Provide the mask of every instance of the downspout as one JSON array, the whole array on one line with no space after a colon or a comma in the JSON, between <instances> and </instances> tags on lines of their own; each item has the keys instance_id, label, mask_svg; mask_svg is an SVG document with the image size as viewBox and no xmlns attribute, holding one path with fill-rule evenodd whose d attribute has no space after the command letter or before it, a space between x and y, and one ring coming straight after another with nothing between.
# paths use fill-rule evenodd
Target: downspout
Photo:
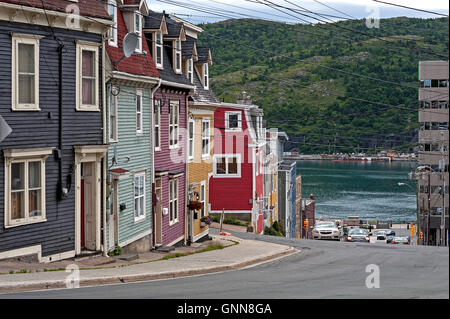
<instances>
[{"instance_id":1,"label":"downspout","mask_svg":"<svg viewBox=\"0 0 450 319\"><path fill-rule=\"evenodd\" d=\"M187 208L188 203L189 181L189 167L188 163L189 143L189 116L188 97L192 93L189 91L185 96L185 107L186 117L185 115L186 126L185 135L186 133L185 144L185 198L184 213L185 225L185 229L184 244L186 247L187 241L187 237L191 235L188 233L189 211ZM192 238L190 242L194 239Z\"/></svg>"},{"instance_id":2,"label":"downspout","mask_svg":"<svg viewBox=\"0 0 450 319\"><path fill-rule=\"evenodd\" d=\"M150 103L151 107L150 112L150 145L151 167L150 171L151 177L150 177L152 188L152 195L155 191L155 187L154 160L154 137L155 139L154 132L154 128L153 130L154 124L154 95L156 91L160 88L162 81L160 77L158 82L154 88L150 89ZM151 226L152 234L151 239L152 241L151 246L153 250L156 247L155 244L155 214L155 202L152 202L152 221Z\"/></svg>"},{"instance_id":3,"label":"downspout","mask_svg":"<svg viewBox=\"0 0 450 319\"><path fill-rule=\"evenodd\" d=\"M108 250L106 234L107 220L106 197L107 185L106 181L107 173L107 162L108 154L107 151L102 160L103 171L102 174L102 199L103 205L102 209L103 213L103 256L108 256ZM102 102L103 132L103 144L105 145L107 144L106 125L106 81L105 77L106 57L105 42L103 38L102 41Z\"/></svg>"},{"instance_id":4,"label":"downspout","mask_svg":"<svg viewBox=\"0 0 450 319\"><path fill-rule=\"evenodd\" d=\"M63 69L62 65L64 44L59 41L57 49L58 53L59 80L58 87L59 85L58 100L58 110L59 114L58 131L58 149L56 152L55 156L58 161L58 177L57 196L59 202L64 198L63 183L62 160L63 162L63 149L62 151L63 143L62 141L63 137L63 108L62 104L63 96L62 92L63 88Z\"/></svg>"}]
</instances>

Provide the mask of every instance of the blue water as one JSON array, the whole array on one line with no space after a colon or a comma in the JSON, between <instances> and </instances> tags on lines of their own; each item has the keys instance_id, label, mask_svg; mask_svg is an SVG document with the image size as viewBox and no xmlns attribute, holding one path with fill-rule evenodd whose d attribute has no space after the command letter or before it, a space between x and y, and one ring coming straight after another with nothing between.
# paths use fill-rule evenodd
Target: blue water
<instances>
[{"instance_id":1,"label":"blue water","mask_svg":"<svg viewBox=\"0 0 450 319\"><path fill-rule=\"evenodd\" d=\"M350 162L310 161L303 160L297 162L297 174L302 175L302 198L309 198L309 194L313 194L316 201L316 217L335 217L340 218L350 216L359 216L364 219L367 217L372 220L378 217L379 221L389 219L394 222L407 221L416 221L416 204L415 181L408 179L408 173L415 168L416 163L402 162ZM399 186L398 183L405 183L410 186Z\"/></svg>"}]
</instances>

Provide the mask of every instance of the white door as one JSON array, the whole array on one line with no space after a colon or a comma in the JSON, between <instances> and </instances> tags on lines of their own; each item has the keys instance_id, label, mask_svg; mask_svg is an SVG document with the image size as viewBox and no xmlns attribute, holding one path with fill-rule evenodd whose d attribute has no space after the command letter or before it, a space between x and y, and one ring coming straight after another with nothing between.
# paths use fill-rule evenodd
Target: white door
<instances>
[{"instance_id":1,"label":"white door","mask_svg":"<svg viewBox=\"0 0 450 319\"><path fill-rule=\"evenodd\" d=\"M95 170L95 162L90 162L86 163L83 163L84 194L85 234L85 248L92 250L96 250L96 212L95 208L96 198Z\"/></svg>"}]
</instances>

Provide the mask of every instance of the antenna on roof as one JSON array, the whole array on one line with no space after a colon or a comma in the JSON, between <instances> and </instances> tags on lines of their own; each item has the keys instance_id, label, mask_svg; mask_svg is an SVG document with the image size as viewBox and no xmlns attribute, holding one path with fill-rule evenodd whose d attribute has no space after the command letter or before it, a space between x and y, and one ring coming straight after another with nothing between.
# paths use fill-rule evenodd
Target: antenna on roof
<instances>
[{"instance_id":1,"label":"antenna on roof","mask_svg":"<svg viewBox=\"0 0 450 319\"><path fill-rule=\"evenodd\" d=\"M133 55L133 54L136 49L137 45L138 45L139 37L136 33L132 32L126 34L123 40L123 51L124 55L118 60L114 62L113 63L114 67L117 68L117 66L125 57L127 58ZM147 54L146 50L141 53L134 54L135 55L145 55Z\"/></svg>"}]
</instances>

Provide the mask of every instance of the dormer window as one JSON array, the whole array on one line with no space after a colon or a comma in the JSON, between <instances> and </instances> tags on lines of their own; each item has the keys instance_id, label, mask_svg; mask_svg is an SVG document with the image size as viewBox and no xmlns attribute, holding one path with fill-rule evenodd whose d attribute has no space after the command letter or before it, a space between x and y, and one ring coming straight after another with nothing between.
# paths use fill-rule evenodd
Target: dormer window
<instances>
[{"instance_id":1,"label":"dormer window","mask_svg":"<svg viewBox=\"0 0 450 319\"><path fill-rule=\"evenodd\" d=\"M155 38L155 45L156 49L155 60L156 65L158 68L162 68L163 66L163 45L162 34L161 32L157 32Z\"/></svg>"},{"instance_id":2,"label":"dormer window","mask_svg":"<svg viewBox=\"0 0 450 319\"><path fill-rule=\"evenodd\" d=\"M190 82L191 83L193 83L193 59L191 58L187 60L186 67L186 75Z\"/></svg>"},{"instance_id":3,"label":"dormer window","mask_svg":"<svg viewBox=\"0 0 450 319\"><path fill-rule=\"evenodd\" d=\"M116 46L117 46L117 4L116 0L108 0L108 12L111 17L112 17L114 23L115 24L111 26L109 36L109 45Z\"/></svg>"},{"instance_id":4,"label":"dormer window","mask_svg":"<svg viewBox=\"0 0 450 319\"><path fill-rule=\"evenodd\" d=\"M181 42L178 38L176 41L175 39L174 51L174 55L173 55L175 60L174 63L174 68L176 73L181 74L181 64L182 66L181 59Z\"/></svg>"},{"instance_id":5,"label":"dormer window","mask_svg":"<svg viewBox=\"0 0 450 319\"><path fill-rule=\"evenodd\" d=\"M134 32L138 35L139 39L138 40L138 44L135 51L140 52L142 51L142 30L141 17L139 13L137 11L135 14L135 28Z\"/></svg>"},{"instance_id":6,"label":"dormer window","mask_svg":"<svg viewBox=\"0 0 450 319\"><path fill-rule=\"evenodd\" d=\"M203 81L204 87L205 89L209 89L209 80L208 65L209 64L205 63L203 65Z\"/></svg>"}]
</instances>

